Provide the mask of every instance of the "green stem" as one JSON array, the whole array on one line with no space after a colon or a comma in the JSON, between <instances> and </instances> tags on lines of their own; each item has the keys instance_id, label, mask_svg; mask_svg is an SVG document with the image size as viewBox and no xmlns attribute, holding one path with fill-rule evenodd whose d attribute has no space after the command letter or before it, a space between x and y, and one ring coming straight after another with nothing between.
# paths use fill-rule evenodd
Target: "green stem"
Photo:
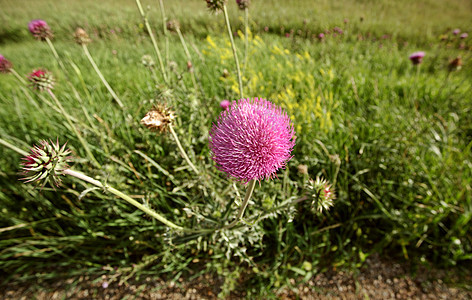
<instances>
[{"instance_id":1,"label":"green stem","mask_svg":"<svg viewBox=\"0 0 472 300\"><path fill-rule=\"evenodd\" d=\"M56 50L50 39L46 37L46 39L45 39L48 45L53 53L54 56L61 68L65 75L66 73L66 69Z\"/></svg>"},{"instance_id":2,"label":"green stem","mask_svg":"<svg viewBox=\"0 0 472 300\"><path fill-rule=\"evenodd\" d=\"M28 85L26 81L12 68L11 67L10 71L17 79L19 81L26 86L27 85Z\"/></svg>"},{"instance_id":3,"label":"green stem","mask_svg":"<svg viewBox=\"0 0 472 300\"><path fill-rule=\"evenodd\" d=\"M163 30L165 37L165 65L168 69L169 59L169 37L167 29L166 22L167 19L165 13L164 5L162 0L159 0L159 5L161 13L162 20ZM169 70L167 69L166 69L167 71Z\"/></svg>"},{"instance_id":4,"label":"green stem","mask_svg":"<svg viewBox=\"0 0 472 300\"><path fill-rule=\"evenodd\" d=\"M237 216L235 220L226 226L225 226L221 229L228 229L233 227L238 224L242 217L250 199L255 187L256 180L252 179L254 180L249 181L248 186L246 192L246 194Z\"/></svg>"},{"instance_id":5,"label":"green stem","mask_svg":"<svg viewBox=\"0 0 472 300\"><path fill-rule=\"evenodd\" d=\"M182 146L180 142L178 137L175 132L172 125L170 123L169 126L170 131L174 138L181 153L181 154L194 172L198 175L199 175L199 172L190 160L188 156Z\"/></svg>"},{"instance_id":6,"label":"green stem","mask_svg":"<svg viewBox=\"0 0 472 300\"><path fill-rule=\"evenodd\" d=\"M240 93L240 97L243 98L243 89L241 73L235 45L231 28L227 11L226 5L223 5L223 9L226 25L228 32L232 48L232 50L236 66L238 78L239 89Z\"/></svg>"},{"instance_id":7,"label":"green stem","mask_svg":"<svg viewBox=\"0 0 472 300\"><path fill-rule=\"evenodd\" d=\"M74 132L79 140L83 146L88 156L91 161L96 167L101 168L101 166L92 153L87 143L82 136L73 123L69 116L60 102L52 91L52 90L48 89L47 91L56 104Z\"/></svg>"},{"instance_id":8,"label":"green stem","mask_svg":"<svg viewBox=\"0 0 472 300\"><path fill-rule=\"evenodd\" d=\"M248 59L249 43L249 9L247 6L245 9L245 14L244 18L245 24L245 49L244 64L243 68L245 71L247 64Z\"/></svg>"},{"instance_id":9,"label":"green stem","mask_svg":"<svg viewBox=\"0 0 472 300\"><path fill-rule=\"evenodd\" d=\"M165 69L161 55L156 41L149 23L147 18L141 5L140 0L136 0L136 3L138 7L138 9L142 17L149 35L151 39L153 45L158 59L161 70L165 83L168 83L167 75L166 74Z\"/></svg>"},{"instance_id":10,"label":"green stem","mask_svg":"<svg viewBox=\"0 0 472 300\"><path fill-rule=\"evenodd\" d=\"M180 30L181 29L177 27L176 30L178 34L179 38L184 49L184 51L187 57L187 59L192 65L193 67L192 59L189 51L183 36ZM195 75L193 70L189 70L191 74L191 76L195 91L199 90L198 89L198 86Z\"/></svg>"},{"instance_id":11,"label":"green stem","mask_svg":"<svg viewBox=\"0 0 472 300\"><path fill-rule=\"evenodd\" d=\"M29 156L30 154L27 152L15 146L0 138L0 144L1 144L15 151L25 157Z\"/></svg>"},{"instance_id":12,"label":"green stem","mask_svg":"<svg viewBox=\"0 0 472 300\"><path fill-rule=\"evenodd\" d=\"M120 107L121 108L125 107L119 98L106 80L91 56L86 45L82 43L82 47L83 49L85 54L92 65L97 74L100 78L105 86L108 90L114 99Z\"/></svg>"},{"instance_id":13,"label":"green stem","mask_svg":"<svg viewBox=\"0 0 472 300\"><path fill-rule=\"evenodd\" d=\"M103 184L99 181L92 178L82 173L69 169L63 171L63 174L72 176L87 182L104 189L121 198L142 211L149 215L168 226L172 228L177 230L191 232L195 232L194 230L185 228L177 225L168 220L153 210L140 203L127 195L112 187Z\"/></svg>"}]
</instances>

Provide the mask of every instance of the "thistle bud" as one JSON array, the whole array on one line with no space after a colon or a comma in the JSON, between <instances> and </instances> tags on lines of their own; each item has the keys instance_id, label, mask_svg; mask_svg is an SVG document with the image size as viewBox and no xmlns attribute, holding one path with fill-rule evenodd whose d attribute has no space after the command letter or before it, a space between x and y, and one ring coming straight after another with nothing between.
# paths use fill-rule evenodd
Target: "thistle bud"
<instances>
[{"instance_id":1,"label":"thistle bud","mask_svg":"<svg viewBox=\"0 0 472 300\"><path fill-rule=\"evenodd\" d=\"M80 28L77 28L74 34L74 37L77 44L82 45L90 44L91 40L89 36L85 30L79 27Z\"/></svg>"},{"instance_id":2,"label":"thistle bud","mask_svg":"<svg viewBox=\"0 0 472 300\"><path fill-rule=\"evenodd\" d=\"M215 13L216 14L217 14L222 11L226 3L226 0L206 0L207 4L207 6L210 10L210 11Z\"/></svg>"},{"instance_id":3,"label":"thistle bud","mask_svg":"<svg viewBox=\"0 0 472 300\"><path fill-rule=\"evenodd\" d=\"M320 213L329 210L330 207L333 206L333 200L336 199L335 190L327 180L317 177L315 180L310 179L306 187L306 191L307 195L312 201L312 208L316 211Z\"/></svg>"},{"instance_id":4,"label":"thistle bud","mask_svg":"<svg viewBox=\"0 0 472 300\"><path fill-rule=\"evenodd\" d=\"M28 28L32 35L37 39L43 41L47 39L52 39L53 35L50 28L47 23L43 20L37 19L38 20L33 20L28 24Z\"/></svg>"},{"instance_id":5,"label":"thistle bud","mask_svg":"<svg viewBox=\"0 0 472 300\"><path fill-rule=\"evenodd\" d=\"M141 121L141 123L151 130L157 130L155 131L165 132L169 124L172 124L175 118L175 113L168 108L165 104L158 104L153 107L144 117Z\"/></svg>"},{"instance_id":6,"label":"thistle bud","mask_svg":"<svg viewBox=\"0 0 472 300\"><path fill-rule=\"evenodd\" d=\"M191 61L187 61L187 69L189 72L193 72L193 66Z\"/></svg>"},{"instance_id":7,"label":"thistle bud","mask_svg":"<svg viewBox=\"0 0 472 300\"><path fill-rule=\"evenodd\" d=\"M462 60L460 56L450 61L448 67L450 71L452 71L459 70L462 66Z\"/></svg>"},{"instance_id":8,"label":"thistle bud","mask_svg":"<svg viewBox=\"0 0 472 300\"><path fill-rule=\"evenodd\" d=\"M178 29L180 29L180 23L176 20L171 20L167 22L166 25L167 30L171 32L177 32Z\"/></svg>"},{"instance_id":9,"label":"thistle bud","mask_svg":"<svg viewBox=\"0 0 472 300\"><path fill-rule=\"evenodd\" d=\"M39 145L35 145L30 151L30 155L23 158L24 162L22 164L23 175L27 176L21 179L26 183L38 181L44 181L43 186L49 181L53 183L55 186L59 186L61 182L60 175L63 175L63 171L69 168L68 161L69 163L72 157L68 155L72 152L66 148L66 143L61 147L58 140L55 143L44 140L40 140Z\"/></svg>"},{"instance_id":10,"label":"thistle bud","mask_svg":"<svg viewBox=\"0 0 472 300\"><path fill-rule=\"evenodd\" d=\"M13 66L11 62L7 60L4 56L0 54L0 73L9 73Z\"/></svg>"},{"instance_id":11,"label":"thistle bud","mask_svg":"<svg viewBox=\"0 0 472 300\"><path fill-rule=\"evenodd\" d=\"M244 10L247 8L249 8L250 2L250 0L236 0L237 6L238 4L239 9Z\"/></svg>"},{"instance_id":12,"label":"thistle bud","mask_svg":"<svg viewBox=\"0 0 472 300\"><path fill-rule=\"evenodd\" d=\"M40 69L35 69L37 70L33 70L33 72L29 74L28 79L31 83L31 86L35 89L40 91L49 90L53 88L54 84L54 78L50 72L46 70Z\"/></svg>"}]
</instances>

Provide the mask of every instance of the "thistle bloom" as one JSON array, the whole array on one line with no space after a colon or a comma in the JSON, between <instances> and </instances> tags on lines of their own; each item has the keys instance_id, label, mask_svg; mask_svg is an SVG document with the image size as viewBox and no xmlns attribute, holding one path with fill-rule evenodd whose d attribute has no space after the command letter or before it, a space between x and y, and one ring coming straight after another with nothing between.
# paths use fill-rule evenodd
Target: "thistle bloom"
<instances>
[{"instance_id":1,"label":"thistle bloom","mask_svg":"<svg viewBox=\"0 0 472 300\"><path fill-rule=\"evenodd\" d=\"M222 100L220 103L220 107L225 110L229 107L231 103L230 102L229 100Z\"/></svg>"},{"instance_id":2,"label":"thistle bloom","mask_svg":"<svg viewBox=\"0 0 472 300\"><path fill-rule=\"evenodd\" d=\"M247 182L253 180L269 179L274 177L277 170L285 167L286 163L292 158L291 152L295 144L295 131L289 117L283 109L264 99L253 98L255 99L243 99L232 102L231 106L222 112L210 132L209 146L212 154L212 158L217 164L218 169L242 182Z\"/></svg>"},{"instance_id":3,"label":"thistle bloom","mask_svg":"<svg viewBox=\"0 0 472 300\"><path fill-rule=\"evenodd\" d=\"M9 73L13 66L11 62L7 60L4 56L0 54L0 73Z\"/></svg>"},{"instance_id":4,"label":"thistle bloom","mask_svg":"<svg viewBox=\"0 0 472 300\"><path fill-rule=\"evenodd\" d=\"M458 35L460 33L460 29L454 29L452 33L454 34L452 35Z\"/></svg>"},{"instance_id":5,"label":"thistle bloom","mask_svg":"<svg viewBox=\"0 0 472 300\"><path fill-rule=\"evenodd\" d=\"M53 36L49 26L48 25L44 20L36 19L37 20L33 20L28 24L28 28L31 33L36 39L45 41L48 38L52 38Z\"/></svg>"},{"instance_id":6,"label":"thistle bloom","mask_svg":"<svg viewBox=\"0 0 472 300\"><path fill-rule=\"evenodd\" d=\"M468 33L462 33L460 36L461 39L466 39L468 37Z\"/></svg>"},{"instance_id":7,"label":"thistle bloom","mask_svg":"<svg viewBox=\"0 0 472 300\"><path fill-rule=\"evenodd\" d=\"M69 168L68 163L72 157L68 155L72 152L66 148L66 143L61 147L58 140L55 143L44 140L40 140L38 145L34 146L30 151L30 155L23 158L24 162L22 164L23 174L27 176L21 179L26 181L26 183L44 180L43 187L49 180L58 187L61 182L60 175L63 175L63 171Z\"/></svg>"},{"instance_id":8,"label":"thistle bloom","mask_svg":"<svg viewBox=\"0 0 472 300\"><path fill-rule=\"evenodd\" d=\"M28 79L31 83L32 87L40 91L49 90L53 88L54 84L54 78L51 73L46 70L40 69L34 69L33 72L29 74Z\"/></svg>"},{"instance_id":9,"label":"thistle bloom","mask_svg":"<svg viewBox=\"0 0 472 300\"><path fill-rule=\"evenodd\" d=\"M414 65L417 65L421 63L424 56L425 56L425 52L421 51L417 52L415 52L410 55L409 58Z\"/></svg>"}]
</instances>

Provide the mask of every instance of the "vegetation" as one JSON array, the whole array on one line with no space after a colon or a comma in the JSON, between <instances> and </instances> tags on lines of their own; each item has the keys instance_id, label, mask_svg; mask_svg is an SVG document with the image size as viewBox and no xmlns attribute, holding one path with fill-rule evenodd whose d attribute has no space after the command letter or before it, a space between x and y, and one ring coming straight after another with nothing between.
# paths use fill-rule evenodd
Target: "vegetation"
<instances>
[{"instance_id":1,"label":"vegetation","mask_svg":"<svg viewBox=\"0 0 472 300\"><path fill-rule=\"evenodd\" d=\"M454 28L472 32L472 3L458 0L384 1L317 1L297 0L281 6L278 0L253 1L249 9L248 55L246 60L244 15L232 1L227 5L241 64L244 97L265 97L286 110L294 124L297 137L292 159L274 180L262 181L256 187L242 222L230 229L208 234L183 234L168 227L106 190L66 176L61 187L38 187L18 181L22 154L2 144L0 160L0 263L5 283L50 280L86 274L113 284L148 275L193 278L208 272L224 278L221 296L241 287L240 278L248 295L268 295L279 288L312 278L317 272L331 268L357 268L374 252L417 263L444 266L468 265L472 257L472 115L470 101L472 95L471 38L452 34ZM209 130L222 110L219 101L240 99L237 74L223 16L209 13L204 0L164 1L167 18L179 20L181 34L164 30L158 1L143 1L143 8L156 36L165 72L161 71L151 40L134 1L23 1L4 1L1 14L0 53L13 63L14 69L24 80L33 69L45 68L56 78L54 89L59 105L47 94L33 90L12 74L0 74L0 139L25 151L42 139L66 141L74 156L73 168L117 189L176 224L189 228L215 228L228 223L237 213L245 188L216 169L208 147ZM182 157L172 134L151 132L139 122L154 104L168 104L176 114L174 130L198 173ZM335 187L337 199L329 211L318 212L305 195L308 178L324 177ZM51 40L59 56L57 61L47 43L34 40L27 28L28 21L38 18L46 20L54 33ZM98 75L82 47L74 43L74 30L80 25L93 39L87 47L103 76L124 105L122 109ZM427 52L421 64L413 65L407 57L417 49ZM150 55L156 64L142 63L143 55ZM451 63L459 57L462 65Z\"/></svg>"}]
</instances>

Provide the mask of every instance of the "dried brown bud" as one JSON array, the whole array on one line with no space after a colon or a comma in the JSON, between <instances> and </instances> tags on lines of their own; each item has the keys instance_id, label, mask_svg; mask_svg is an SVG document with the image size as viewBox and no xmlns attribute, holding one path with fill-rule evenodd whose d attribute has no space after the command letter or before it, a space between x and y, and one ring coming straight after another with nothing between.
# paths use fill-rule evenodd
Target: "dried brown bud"
<instances>
[{"instance_id":1,"label":"dried brown bud","mask_svg":"<svg viewBox=\"0 0 472 300\"><path fill-rule=\"evenodd\" d=\"M307 175L308 173L308 166L303 164L301 164L297 166L298 171L300 174Z\"/></svg>"},{"instance_id":2,"label":"dried brown bud","mask_svg":"<svg viewBox=\"0 0 472 300\"><path fill-rule=\"evenodd\" d=\"M448 67L450 71L458 70L460 69L462 65L462 61L461 57L458 57L451 61L450 60Z\"/></svg>"},{"instance_id":3,"label":"dried brown bud","mask_svg":"<svg viewBox=\"0 0 472 300\"><path fill-rule=\"evenodd\" d=\"M178 29L180 29L180 23L176 20L171 20L167 22L166 25L167 30L171 32L177 32Z\"/></svg>"},{"instance_id":4,"label":"dried brown bud","mask_svg":"<svg viewBox=\"0 0 472 300\"><path fill-rule=\"evenodd\" d=\"M173 122L175 118L175 113L168 108L165 104L158 104L153 107L145 116L141 121L146 127L152 130L160 131L161 132L165 132L169 124Z\"/></svg>"},{"instance_id":5,"label":"dried brown bud","mask_svg":"<svg viewBox=\"0 0 472 300\"><path fill-rule=\"evenodd\" d=\"M79 27L78 27L75 32L74 35L75 41L80 45L85 45L91 42L91 40L85 30Z\"/></svg>"}]
</instances>

